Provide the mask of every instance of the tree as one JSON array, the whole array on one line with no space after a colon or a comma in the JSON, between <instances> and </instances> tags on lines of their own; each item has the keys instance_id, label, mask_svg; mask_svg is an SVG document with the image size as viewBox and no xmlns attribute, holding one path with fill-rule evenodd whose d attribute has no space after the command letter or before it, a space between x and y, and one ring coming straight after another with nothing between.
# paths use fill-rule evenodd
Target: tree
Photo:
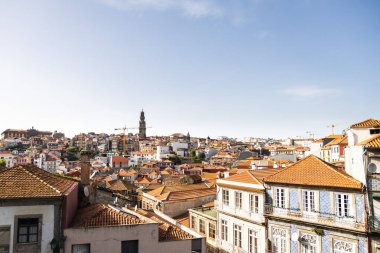
<instances>
[{"instance_id":1,"label":"tree","mask_svg":"<svg viewBox=\"0 0 380 253\"><path fill-rule=\"evenodd\" d=\"M6 161L4 159L0 159L0 167L5 167L6 165Z\"/></svg>"},{"instance_id":2,"label":"tree","mask_svg":"<svg viewBox=\"0 0 380 253\"><path fill-rule=\"evenodd\" d=\"M200 160L205 160L206 157L204 152L201 152L201 154L200 152L198 156Z\"/></svg>"}]
</instances>

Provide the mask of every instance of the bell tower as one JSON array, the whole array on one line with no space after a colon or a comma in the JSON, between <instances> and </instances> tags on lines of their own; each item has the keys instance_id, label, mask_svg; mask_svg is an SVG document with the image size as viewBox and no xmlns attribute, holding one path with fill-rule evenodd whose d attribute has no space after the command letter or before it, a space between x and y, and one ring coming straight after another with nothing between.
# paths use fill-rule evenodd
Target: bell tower
<instances>
[{"instance_id":1,"label":"bell tower","mask_svg":"<svg viewBox=\"0 0 380 253\"><path fill-rule=\"evenodd\" d=\"M146 125L144 111L142 110L140 114L139 129L139 137L142 138L146 138Z\"/></svg>"}]
</instances>

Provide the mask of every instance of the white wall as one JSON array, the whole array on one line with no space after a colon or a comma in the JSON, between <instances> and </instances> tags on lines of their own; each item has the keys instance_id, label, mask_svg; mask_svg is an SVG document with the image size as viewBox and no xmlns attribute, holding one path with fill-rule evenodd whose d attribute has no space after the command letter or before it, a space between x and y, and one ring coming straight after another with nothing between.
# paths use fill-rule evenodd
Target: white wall
<instances>
[{"instance_id":1,"label":"white wall","mask_svg":"<svg viewBox=\"0 0 380 253\"><path fill-rule=\"evenodd\" d=\"M366 184L366 168L364 168L364 164L363 153L364 149L363 146L349 146L345 148L345 169L347 173L364 184L365 186Z\"/></svg>"},{"instance_id":2,"label":"white wall","mask_svg":"<svg viewBox=\"0 0 380 253\"><path fill-rule=\"evenodd\" d=\"M217 238L219 238L217 241L217 245L221 248L228 252L235 252L234 249L237 250L234 246L234 224L238 225L242 227L242 248L245 252L249 252L248 243L248 229L254 230L258 232L258 252L265 252L266 238L265 231L265 227L260 225L254 224L247 221L236 218L222 213L218 213L218 230L217 228L218 233ZM228 241L221 240L221 220L226 220L228 224L227 223L228 229ZM235 251L238 252L240 251Z\"/></svg>"},{"instance_id":3,"label":"white wall","mask_svg":"<svg viewBox=\"0 0 380 253\"><path fill-rule=\"evenodd\" d=\"M10 252L13 252L13 240L16 240L16 238L13 238L15 229L14 222L14 217L20 215L42 215L41 253L50 253L52 252L51 248L50 243L54 236L54 205L40 205L38 206L14 206L0 207L0 226L11 226L10 237Z\"/></svg>"}]
</instances>

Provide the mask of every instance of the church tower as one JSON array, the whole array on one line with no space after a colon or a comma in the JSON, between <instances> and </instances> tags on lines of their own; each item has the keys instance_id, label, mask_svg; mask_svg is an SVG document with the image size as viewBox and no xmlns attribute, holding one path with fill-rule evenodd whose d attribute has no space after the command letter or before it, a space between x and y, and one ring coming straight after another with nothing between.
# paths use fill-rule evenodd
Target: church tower
<instances>
[{"instance_id":1,"label":"church tower","mask_svg":"<svg viewBox=\"0 0 380 253\"><path fill-rule=\"evenodd\" d=\"M139 128L139 137L144 139L145 137L146 139L146 125L144 111L142 110L140 115Z\"/></svg>"}]
</instances>

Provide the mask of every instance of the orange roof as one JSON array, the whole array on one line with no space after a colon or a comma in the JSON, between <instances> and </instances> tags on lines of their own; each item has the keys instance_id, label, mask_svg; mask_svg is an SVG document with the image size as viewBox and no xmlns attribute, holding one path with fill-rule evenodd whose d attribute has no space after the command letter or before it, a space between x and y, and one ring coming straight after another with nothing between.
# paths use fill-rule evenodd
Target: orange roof
<instances>
[{"instance_id":1,"label":"orange roof","mask_svg":"<svg viewBox=\"0 0 380 253\"><path fill-rule=\"evenodd\" d=\"M236 174L227 178L222 179L217 181L217 185L220 186L230 188L243 190L248 191L257 191L261 192L264 191L264 187L252 188L248 186L251 185L255 185L262 186L264 178L274 174L282 170L280 169L259 169L257 170L247 170L240 173L241 174ZM236 183L240 183L241 184L236 184Z\"/></svg>"},{"instance_id":2,"label":"orange roof","mask_svg":"<svg viewBox=\"0 0 380 253\"><path fill-rule=\"evenodd\" d=\"M380 148L380 134L377 134L372 137L357 144L355 145L358 146L364 146L372 148Z\"/></svg>"},{"instance_id":3,"label":"orange roof","mask_svg":"<svg viewBox=\"0 0 380 253\"><path fill-rule=\"evenodd\" d=\"M328 143L327 142L326 146L339 145L339 144L346 145L348 144L348 137L346 136L342 136L344 137L336 138Z\"/></svg>"},{"instance_id":4,"label":"orange roof","mask_svg":"<svg viewBox=\"0 0 380 253\"><path fill-rule=\"evenodd\" d=\"M121 156L113 156L112 159L112 163L118 164L122 163L123 164L128 164L129 159Z\"/></svg>"},{"instance_id":5,"label":"orange roof","mask_svg":"<svg viewBox=\"0 0 380 253\"><path fill-rule=\"evenodd\" d=\"M126 191L131 190L133 189L133 185L126 181L120 180L111 180L106 182L106 188L111 189L113 191Z\"/></svg>"},{"instance_id":6,"label":"orange roof","mask_svg":"<svg viewBox=\"0 0 380 253\"><path fill-rule=\"evenodd\" d=\"M188 233L177 226L175 225L170 223L163 218L154 213L154 212L146 210L138 209L137 212L138 213L150 219L159 223L159 241L178 240L191 239L195 238L193 236Z\"/></svg>"},{"instance_id":7,"label":"orange roof","mask_svg":"<svg viewBox=\"0 0 380 253\"><path fill-rule=\"evenodd\" d=\"M124 176L129 176L133 175L137 173L134 169L127 170L121 169L119 172L119 176L126 177Z\"/></svg>"},{"instance_id":8,"label":"orange roof","mask_svg":"<svg viewBox=\"0 0 380 253\"><path fill-rule=\"evenodd\" d=\"M216 188L211 188L206 185L207 184L201 183L200 184L180 185L165 185L149 192L147 194L156 198L157 199L166 201L170 201L184 199L195 198L193 197L204 196L214 194L216 194Z\"/></svg>"},{"instance_id":9,"label":"orange roof","mask_svg":"<svg viewBox=\"0 0 380 253\"><path fill-rule=\"evenodd\" d=\"M380 127L380 120L376 120L371 118L369 119L368 119L364 121L351 125L351 128L363 128L376 127Z\"/></svg>"},{"instance_id":10,"label":"orange roof","mask_svg":"<svg viewBox=\"0 0 380 253\"><path fill-rule=\"evenodd\" d=\"M362 189L362 184L357 180L353 178L344 172L340 170L335 166L326 162L319 158L313 155L310 155L305 158L273 175L267 177L263 180L267 183L277 183L293 185L316 186L332 187L343 188L358 189Z\"/></svg>"},{"instance_id":11,"label":"orange roof","mask_svg":"<svg viewBox=\"0 0 380 253\"><path fill-rule=\"evenodd\" d=\"M53 174L32 165L19 165L11 168L0 170L0 199L39 198L60 197L71 189L77 182Z\"/></svg>"},{"instance_id":12,"label":"orange roof","mask_svg":"<svg viewBox=\"0 0 380 253\"><path fill-rule=\"evenodd\" d=\"M144 223L145 222L133 216L123 212L121 212L106 205L97 203L83 208L79 209L75 217L71 227L78 228L102 227L111 226L119 226Z\"/></svg>"}]
</instances>

